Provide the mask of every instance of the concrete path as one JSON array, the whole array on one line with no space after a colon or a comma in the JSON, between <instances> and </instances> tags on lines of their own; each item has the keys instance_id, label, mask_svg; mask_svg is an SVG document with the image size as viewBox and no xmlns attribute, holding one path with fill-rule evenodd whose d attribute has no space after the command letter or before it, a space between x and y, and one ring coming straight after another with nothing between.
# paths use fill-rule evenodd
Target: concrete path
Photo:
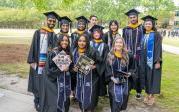
<instances>
[{"instance_id":1,"label":"concrete path","mask_svg":"<svg viewBox=\"0 0 179 112\"><path fill-rule=\"evenodd\" d=\"M0 112L36 112L36 111L33 106L33 96L23 94L14 92L9 90L4 89L0 89ZM153 106L148 106L144 105L141 101L136 101L135 98L130 98L127 110L121 112L167 112L167 110L161 108L155 105ZM69 112L80 112L80 110L77 104L72 104L72 106L70 108ZM105 107L104 108L102 104L100 104L100 108L102 108L100 112L110 112L110 108L109 106Z\"/></svg>"},{"instance_id":2,"label":"concrete path","mask_svg":"<svg viewBox=\"0 0 179 112\"><path fill-rule=\"evenodd\" d=\"M34 110L33 103L33 97L29 95L25 95L20 93L18 93L11 91L3 89L0 89L0 93L4 95L1 95L0 98L0 112L37 112Z\"/></svg>"},{"instance_id":3,"label":"concrete path","mask_svg":"<svg viewBox=\"0 0 179 112\"><path fill-rule=\"evenodd\" d=\"M179 55L179 47L177 47L165 44L162 44L163 50L167 52Z\"/></svg>"}]
</instances>

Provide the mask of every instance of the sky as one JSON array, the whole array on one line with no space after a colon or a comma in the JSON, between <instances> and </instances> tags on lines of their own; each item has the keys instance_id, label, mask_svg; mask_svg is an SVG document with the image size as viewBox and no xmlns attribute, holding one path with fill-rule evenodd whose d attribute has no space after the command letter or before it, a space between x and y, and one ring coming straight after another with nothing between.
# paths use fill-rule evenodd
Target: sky
<instances>
[{"instance_id":1,"label":"sky","mask_svg":"<svg viewBox=\"0 0 179 112\"><path fill-rule=\"evenodd\" d=\"M173 0L176 6L179 6L179 0Z\"/></svg>"}]
</instances>

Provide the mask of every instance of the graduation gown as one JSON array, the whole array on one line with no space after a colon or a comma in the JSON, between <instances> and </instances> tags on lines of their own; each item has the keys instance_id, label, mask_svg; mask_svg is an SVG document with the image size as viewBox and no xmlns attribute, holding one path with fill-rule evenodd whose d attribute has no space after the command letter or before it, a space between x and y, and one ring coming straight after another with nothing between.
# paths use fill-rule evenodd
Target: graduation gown
<instances>
[{"instance_id":1,"label":"graduation gown","mask_svg":"<svg viewBox=\"0 0 179 112\"><path fill-rule=\"evenodd\" d=\"M103 42L97 43L96 42L92 40L91 42L90 40L90 45L91 47L99 52L101 60L102 61L98 63L98 68L99 68L101 69L97 69L99 74L99 96L105 96L107 93L107 89L105 81L105 68L106 68L105 64L108 52L109 52L109 49L106 43Z\"/></svg>"},{"instance_id":2,"label":"graduation gown","mask_svg":"<svg viewBox=\"0 0 179 112\"><path fill-rule=\"evenodd\" d=\"M127 107L129 93L128 86L128 78L124 77L123 74L117 72L117 70L124 71L124 72L128 72L128 65L126 66L121 66L121 59L115 57L115 58L112 63L112 65L108 62L106 62L106 70L105 79L108 83L108 89L110 102L111 112L120 112L121 110L125 110ZM112 77L118 78L121 83L117 84L116 84L111 80L111 76ZM123 78L126 81L122 82Z\"/></svg>"},{"instance_id":3,"label":"graduation gown","mask_svg":"<svg viewBox=\"0 0 179 112\"><path fill-rule=\"evenodd\" d=\"M80 37L80 34L77 32L72 33L70 39L71 40L71 44L70 45L71 45L71 51L74 51L74 50L76 46L75 45L76 45L76 40L77 40L77 38L79 38ZM72 86L72 91L74 91L76 86L76 74L73 74L72 72L71 77L72 77L71 79L72 79L71 82L72 85L71 86ZM83 34L85 34L88 35L88 38L90 35L89 35L88 31L86 31ZM81 34L82 35L82 34Z\"/></svg>"},{"instance_id":4,"label":"graduation gown","mask_svg":"<svg viewBox=\"0 0 179 112\"><path fill-rule=\"evenodd\" d=\"M47 59L46 68L44 72L44 76L43 81L45 85L43 89L43 98L42 102L43 108L41 112L68 112L70 103L70 97L71 85L70 80L71 82L70 73L71 72L64 72L60 71L60 70L53 61L52 59L60 52L58 49L59 48L56 48L52 50L54 51L49 52L48 55ZM66 83L60 82L59 81L60 78L64 78L65 76L65 82L69 82L69 84L67 86ZM62 86L66 87L64 91L59 88ZM71 70L72 64L71 64L69 68L69 70ZM65 90L65 94L63 94L64 92ZM62 99L65 98L66 100ZM60 96L62 95L63 97ZM66 88L67 87L69 88Z\"/></svg>"},{"instance_id":5,"label":"graduation gown","mask_svg":"<svg viewBox=\"0 0 179 112\"><path fill-rule=\"evenodd\" d=\"M100 62L99 53L91 48L89 48L85 54L86 56L90 58L94 61L95 61L96 68L92 70L91 71L90 73L85 76L88 77L93 77L89 80L90 79L84 79L90 81L88 82L86 82L81 85L81 87L84 89L78 90L78 84L82 84L81 83L80 79L81 80L85 81L83 79L85 78L84 74L80 73L79 71L74 73L76 73L77 80L77 84L75 94L77 99L79 103L80 108L83 110L94 110L98 103L99 88L98 83L99 85L99 75L97 71L98 67L98 63ZM79 57L78 51L75 49L73 52L73 60L74 64L76 63ZM81 93L84 95L84 96L81 101L78 97L79 97ZM86 88L89 88L89 85L91 89L86 90L88 89ZM87 94L91 95L87 97L86 94ZM82 77L79 79L78 81L78 77ZM90 84L89 82L90 82L92 83ZM84 94L82 93L85 92ZM83 102L84 100L84 104ZM86 100L87 99L89 100Z\"/></svg>"},{"instance_id":6,"label":"graduation gown","mask_svg":"<svg viewBox=\"0 0 179 112\"><path fill-rule=\"evenodd\" d=\"M112 35L111 31L106 32L103 36L103 41L108 45L109 49L111 49L113 42L114 38L118 35L120 36L120 34L118 33L113 36Z\"/></svg>"},{"instance_id":7,"label":"graduation gown","mask_svg":"<svg viewBox=\"0 0 179 112\"><path fill-rule=\"evenodd\" d=\"M35 69L30 66L29 78L28 85L28 91L33 93L35 97L34 102L35 104L39 104L40 100L40 97L42 93L41 94L41 89L43 85L42 84L42 79L43 75L41 75L37 74L39 58L40 50L40 40L41 28L40 30L36 30L33 36L33 37L29 53L27 61L27 63L31 64L32 63L37 63L37 68ZM50 50L54 47L55 47L56 40L55 33L53 32L48 32L47 30L48 35L47 40L48 46L48 50Z\"/></svg>"},{"instance_id":8,"label":"graduation gown","mask_svg":"<svg viewBox=\"0 0 179 112\"><path fill-rule=\"evenodd\" d=\"M125 41L127 48L132 55L133 57L132 62L133 60L133 63L131 71L133 74L129 79L129 89L132 90L130 89L135 89L139 92L141 92L141 89L145 87L140 86L142 85L140 84L145 82L142 82L143 78L140 74L141 74L140 71L140 63L141 47L141 43L143 36L143 27L144 26L140 25L139 26L135 28L131 28L130 26L125 27L123 30L123 37Z\"/></svg>"},{"instance_id":9,"label":"graduation gown","mask_svg":"<svg viewBox=\"0 0 179 112\"><path fill-rule=\"evenodd\" d=\"M162 63L162 38L159 32L154 32L154 41L153 58L153 63L152 70L147 64L147 46L143 44L147 44L147 43L143 41L142 44L142 51L141 60L142 76L143 74L145 78L144 83L145 81L145 90L147 94L160 94L161 82ZM159 62L161 67L159 69L155 69L155 65L158 61Z\"/></svg>"}]
</instances>

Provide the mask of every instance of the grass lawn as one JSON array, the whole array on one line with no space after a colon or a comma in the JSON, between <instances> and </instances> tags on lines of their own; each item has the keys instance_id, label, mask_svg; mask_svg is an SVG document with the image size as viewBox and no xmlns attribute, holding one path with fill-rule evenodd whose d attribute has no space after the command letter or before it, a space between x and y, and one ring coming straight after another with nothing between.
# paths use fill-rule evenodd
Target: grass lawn
<instances>
[{"instance_id":1,"label":"grass lawn","mask_svg":"<svg viewBox=\"0 0 179 112\"><path fill-rule=\"evenodd\" d=\"M171 38L165 37L163 40L164 45L165 44L172 45L178 47L179 47L179 38Z\"/></svg>"},{"instance_id":2,"label":"grass lawn","mask_svg":"<svg viewBox=\"0 0 179 112\"><path fill-rule=\"evenodd\" d=\"M179 83L178 85L179 79L179 55L170 54L168 53L164 53L163 58L163 67L162 82L161 95L158 96L158 103L163 106L167 108L169 108L173 110L175 112L179 112Z\"/></svg>"},{"instance_id":3,"label":"grass lawn","mask_svg":"<svg viewBox=\"0 0 179 112\"><path fill-rule=\"evenodd\" d=\"M23 78L27 78L28 76L29 69L29 65L24 62L25 63L21 63L9 64L0 64L0 71L4 71L8 74L16 74L21 77Z\"/></svg>"},{"instance_id":4,"label":"grass lawn","mask_svg":"<svg viewBox=\"0 0 179 112\"><path fill-rule=\"evenodd\" d=\"M29 44L30 46L32 38L30 37L0 37L0 44L15 44L13 43L18 44Z\"/></svg>"}]
</instances>

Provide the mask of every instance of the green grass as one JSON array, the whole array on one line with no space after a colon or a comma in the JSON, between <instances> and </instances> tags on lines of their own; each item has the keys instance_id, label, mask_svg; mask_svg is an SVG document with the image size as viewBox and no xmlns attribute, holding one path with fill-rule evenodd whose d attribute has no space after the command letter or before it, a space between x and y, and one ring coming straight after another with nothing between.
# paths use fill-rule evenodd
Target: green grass
<instances>
[{"instance_id":1,"label":"green grass","mask_svg":"<svg viewBox=\"0 0 179 112\"><path fill-rule=\"evenodd\" d=\"M31 42L32 38L28 37L0 37L0 44L29 44L27 45L31 44Z\"/></svg>"},{"instance_id":2,"label":"green grass","mask_svg":"<svg viewBox=\"0 0 179 112\"><path fill-rule=\"evenodd\" d=\"M170 54L168 53L164 53L163 58L163 71L162 78L161 91L161 95L158 96L158 103L164 107L172 109L175 112L179 112L179 93L178 95L179 91L179 82L178 84L179 80L179 55Z\"/></svg>"},{"instance_id":3,"label":"green grass","mask_svg":"<svg viewBox=\"0 0 179 112\"><path fill-rule=\"evenodd\" d=\"M25 63L21 63L9 64L0 64L0 71L5 71L7 75L8 74L17 74L19 76L23 78L27 78L29 70L29 65L24 62Z\"/></svg>"},{"instance_id":4,"label":"green grass","mask_svg":"<svg viewBox=\"0 0 179 112\"><path fill-rule=\"evenodd\" d=\"M165 44L172 45L178 47L179 47L179 38L171 38L165 37L163 40L164 45Z\"/></svg>"}]
</instances>

